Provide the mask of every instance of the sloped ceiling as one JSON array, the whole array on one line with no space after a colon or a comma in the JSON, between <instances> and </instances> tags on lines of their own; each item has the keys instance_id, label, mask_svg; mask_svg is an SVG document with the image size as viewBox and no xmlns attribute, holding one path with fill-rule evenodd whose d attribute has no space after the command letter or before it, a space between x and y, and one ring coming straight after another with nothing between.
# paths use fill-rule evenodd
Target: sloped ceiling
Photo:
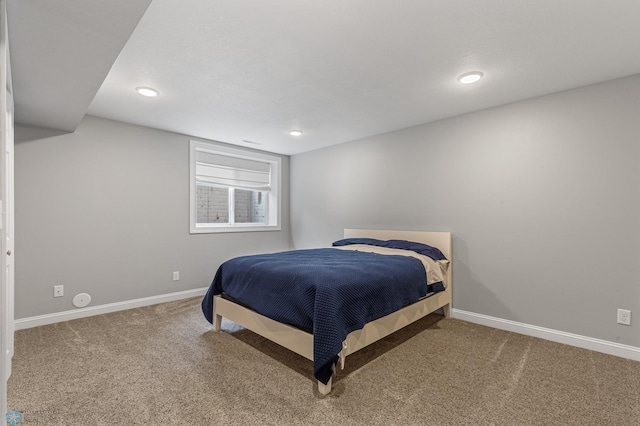
<instances>
[{"instance_id":1,"label":"sloped ceiling","mask_svg":"<svg viewBox=\"0 0 640 426\"><path fill-rule=\"evenodd\" d=\"M88 108L121 51L152 0L111 0L107 1L89 0L9 0L7 6L11 61L16 122L27 125L70 132L74 131L86 113Z\"/></svg>"},{"instance_id":2,"label":"sloped ceiling","mask_svg":"<svg viewBox=\"0 0 640 426\"><path fill-rule=\"evenodd\" d=\"M560 0L520 1L493 0L399 1L342 0L304 1L278 0L153 0L145 12L149 1L9 0L10 37L17 121L31 125L72 131L86 112L92 115L285 154L294 154L465 113L629 75L640 73L640 1ZM485 77L475 85L462 86L456 79L462 72L481 70ZM134 91L135 86L152 86L161 93L156 98L143 98ZM303 136L291 137L288 130L303 129Z\"/></svg>"}]
</instances>

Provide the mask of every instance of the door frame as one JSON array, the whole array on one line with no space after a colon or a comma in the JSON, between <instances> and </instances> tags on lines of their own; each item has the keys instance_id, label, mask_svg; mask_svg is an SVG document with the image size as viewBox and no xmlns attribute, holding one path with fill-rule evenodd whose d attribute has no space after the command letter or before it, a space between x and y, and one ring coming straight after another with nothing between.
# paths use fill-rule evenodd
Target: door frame
<instances>
[{"instance_id":1,"label":"door frame","mask_svg":"<svg viewBox=\"0 0 640 426\"><path fill-rule=\"evenodd\" d=\"M0 412L2 422L7 411L7 381L11 373L11 360L14 348L14 220L14 145L13 102L8 37L6 0L0 0L0 171L0 256L1 260L0 287Z\"/></svg>"}]
</instances>

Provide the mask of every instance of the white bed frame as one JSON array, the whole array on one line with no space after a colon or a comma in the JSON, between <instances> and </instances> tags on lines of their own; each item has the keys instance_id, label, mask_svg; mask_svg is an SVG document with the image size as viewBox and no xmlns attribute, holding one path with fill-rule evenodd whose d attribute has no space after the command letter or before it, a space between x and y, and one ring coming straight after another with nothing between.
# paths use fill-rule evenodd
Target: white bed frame
<instances>
[{"instance_id":1,"label":"white bed frame","mask_svg":"<svg viewBox=\"0 0 640 426\"><path fill-rule=\"evenodd\" d=\"M343 343L343 350L338 354L343 368L345 357L442 308L446 318L450 316L452 286L451 263L445 277L445 291L434 294L384 317L366 324L363 328L350 333ZM275 321L217 295L214 299L213 308L213 331L220 331L222 316L308 359L313 361L313 335L297 328ZM384 240L393 239L400 239L424 243L439 248L448 259L452 262L451 236L450 232L435 232L345 229L344 238L359 238L366 237ZM318 390L323 395L327 395L331 390L331 378L326 385L318 380Z\"/></svg>"}]
</instances>

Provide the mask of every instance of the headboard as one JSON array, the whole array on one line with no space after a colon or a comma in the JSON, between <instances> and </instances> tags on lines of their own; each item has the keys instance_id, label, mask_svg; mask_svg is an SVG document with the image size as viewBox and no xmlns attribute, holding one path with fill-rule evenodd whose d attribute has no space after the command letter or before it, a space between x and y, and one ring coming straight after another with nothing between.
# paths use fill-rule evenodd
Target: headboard
<instances>
[{"instance_id":1,"label":"headboard","mask_svg":"<svg viewBox=\"0 0 640 426\"><path fill-rule=\"evenodd\" d=\"M384 230L347 229L344 229L344 238L372 238L384 240L395 239L405 240L418 242L430 245L436 247L441 250L444 255L452 262L452 253L451 232L445 232L410 231Z\"/></svg>"}]
</instances>

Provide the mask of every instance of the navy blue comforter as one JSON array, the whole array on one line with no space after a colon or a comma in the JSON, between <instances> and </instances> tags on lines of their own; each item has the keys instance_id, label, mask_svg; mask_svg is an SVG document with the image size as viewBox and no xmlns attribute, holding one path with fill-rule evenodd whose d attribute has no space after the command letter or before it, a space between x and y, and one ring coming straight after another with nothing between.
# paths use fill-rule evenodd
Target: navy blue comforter
<instances>
[{"instance_id":1,"label":"navy blue comforter","mask_svg":"<svg viewBox=\"0 0 640 426\"><path fill-rule=\"evenodd\" d=\"M229 260L220 266L210 287L202 302L203 312L208 321L212 323L212 304L214 295L224 293L257 312L274 320L312 331L314 343L314 376L326 385L332 374L332 369L342 348L342 342L350 332L362 328L367 322L380 318L416 301L428 293L424 266L418 259L404 256L386 255L330 248L324 248L239 257Z\"/></svg>"}]
</instances>

